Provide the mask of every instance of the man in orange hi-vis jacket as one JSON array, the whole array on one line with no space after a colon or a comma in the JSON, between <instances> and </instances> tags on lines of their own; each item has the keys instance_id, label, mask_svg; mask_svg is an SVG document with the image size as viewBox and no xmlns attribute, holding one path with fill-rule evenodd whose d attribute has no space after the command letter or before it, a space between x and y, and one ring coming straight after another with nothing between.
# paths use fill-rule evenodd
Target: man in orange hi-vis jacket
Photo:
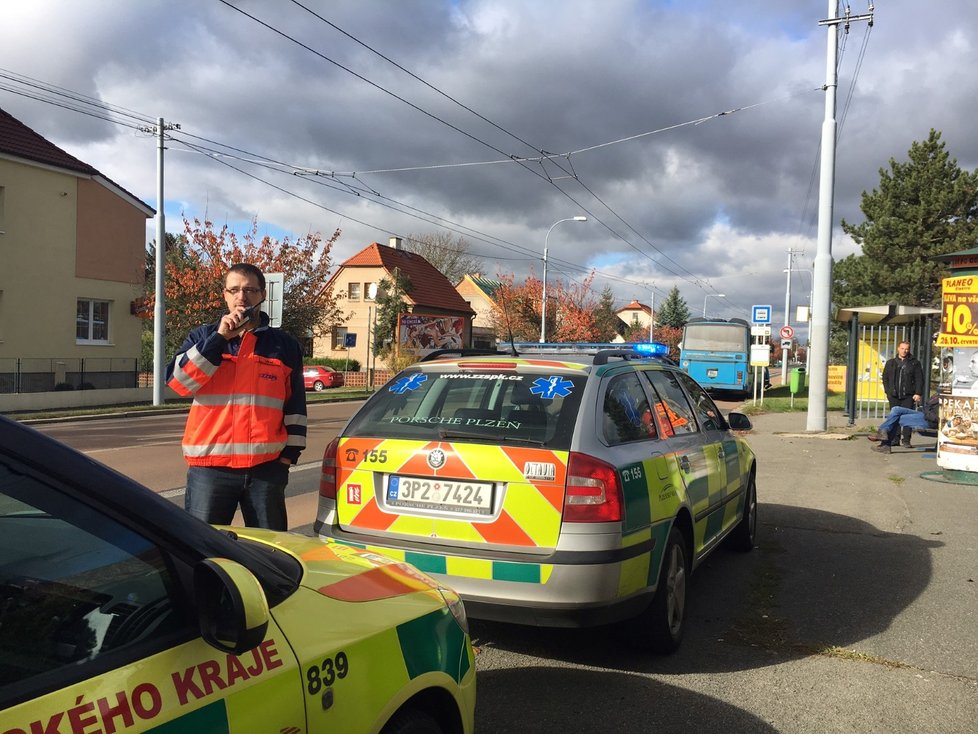
<instances>
[{"instance_id":1,"label":"man in orange hi-vis jacket","mask_svg":"<svg viewBox=\"0 0 978 734\"><path fill-rule=\"evenodd\" d=\"M184 505L191 514L213 524L230 524L239 503L246 526L287 530L285 495L290 465L295 464L306 443L307 419L302 370L302 348L290 334L269 325L269 317L258 308L266 297L265 277L258 267L241 262L231 267L225 276L223 292L228 311L218 322L194 328L167 369L167 384L181 396L194 396L182 443L188 470Z\"/></svg>"}]
</instances>

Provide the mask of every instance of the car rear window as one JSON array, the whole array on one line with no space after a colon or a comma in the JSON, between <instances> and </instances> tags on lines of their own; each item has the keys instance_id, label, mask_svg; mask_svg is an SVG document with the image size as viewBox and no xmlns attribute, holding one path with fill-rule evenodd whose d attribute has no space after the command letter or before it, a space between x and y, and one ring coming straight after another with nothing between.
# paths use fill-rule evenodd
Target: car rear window
<instances>
[{"instance_id":1,"label":"car rear window","mask_svg":"<svg viewBox=\"0 0 978 734\"><path fill-rule=\"evenodd\" d=\"M560 450L569 449L586 379L585 375L576 374L511 371L455 371L447 372L409 370L401 373L371 398L352 420L344 436L399 438L417 440L454 440L506 444L532 444Z\"/></svg>"}]
</instances>

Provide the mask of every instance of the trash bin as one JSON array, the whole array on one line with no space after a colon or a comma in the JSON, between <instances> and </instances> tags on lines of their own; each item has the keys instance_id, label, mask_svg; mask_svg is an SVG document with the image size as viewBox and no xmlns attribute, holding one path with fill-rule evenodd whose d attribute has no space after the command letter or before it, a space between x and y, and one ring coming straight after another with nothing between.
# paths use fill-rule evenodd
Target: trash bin
<instances>
[{"instance_id":1,"label":"trash bin","mask_svg":"<svg viewBox=\"0 0 978 734\"><path fill-rule=\"evenodd\" d=\"M798 393L806 383L805 376L806 368L793 368L789 374L789 391L793 394Z\"/></svg>"}]
</instances>

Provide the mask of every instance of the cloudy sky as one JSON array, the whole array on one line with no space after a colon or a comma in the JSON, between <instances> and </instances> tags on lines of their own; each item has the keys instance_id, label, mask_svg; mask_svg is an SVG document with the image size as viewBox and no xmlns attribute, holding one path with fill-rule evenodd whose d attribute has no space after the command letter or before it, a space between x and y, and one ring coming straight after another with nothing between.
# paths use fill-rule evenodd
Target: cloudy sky
<instances>
[{"instance_id":1,"label":"cloudy sky","mask_svg":"<svg viewBox=\"0 0 978 734\"><path fill-rule=\"evenodd\" d=\"M36 0L3 4L0 16L0 107L156 207L155 139L136 129L161 117L182 127L167 144L165 208L167 231L182 232L182 216L207 218L243 233L255 218L261 231L277 237L343 231L332 258L337 264L374 240L385 244L390 236L445 231L465 237L485 264L484 275L540 273L543 246L549 242L550 277L579 281L594 270L596 291L610 284L619 302L661 300L675 284L694 313L749 317L752 304L772 304L775 324L783 322L789 248L794 251L791 307L808 302L817 237L819 144L824 113L828 3L824 0L389 0ZM978 5L972 0L877 0L874 25L856 21L840 39L837 166L832 253L837 260L857 249L838 226L840 220L861 221L860 194L879 185L879 169L937 128L962 168L978 168L978 137L972 112L978 95ZM867 13L866 0L853 0L852 15ZM555 221L586 214L583 223Z\"/></svg>"}]
</instances>

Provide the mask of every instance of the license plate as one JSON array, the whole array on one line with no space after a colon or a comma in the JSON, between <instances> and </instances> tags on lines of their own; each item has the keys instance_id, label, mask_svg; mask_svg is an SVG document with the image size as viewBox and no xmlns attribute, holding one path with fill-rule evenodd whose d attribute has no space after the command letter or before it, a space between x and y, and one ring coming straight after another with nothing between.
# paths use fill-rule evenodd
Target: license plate
<instances>
[{"instance_id":1,"label":"license plate","mask_svg":"<svg viewBox=\"0 0 978 734\"><path fill-rule=\"evenodd\" d=\"M718 369L707 369L707 377L712 378L716 378L718 375Z\"/></svg>"},{"instance_id":2,"label":"license plate","mask_svg":"<svg viewBox=\"0 0 978 734\"><path fill-rule=\"evenodd\" d=\"M386 499L388 505L392 506L485 515L492 514L492 484L485 482L462 481L431 478L422 478L393 475L389 477Z\"/></svg>"}]
</instances>

